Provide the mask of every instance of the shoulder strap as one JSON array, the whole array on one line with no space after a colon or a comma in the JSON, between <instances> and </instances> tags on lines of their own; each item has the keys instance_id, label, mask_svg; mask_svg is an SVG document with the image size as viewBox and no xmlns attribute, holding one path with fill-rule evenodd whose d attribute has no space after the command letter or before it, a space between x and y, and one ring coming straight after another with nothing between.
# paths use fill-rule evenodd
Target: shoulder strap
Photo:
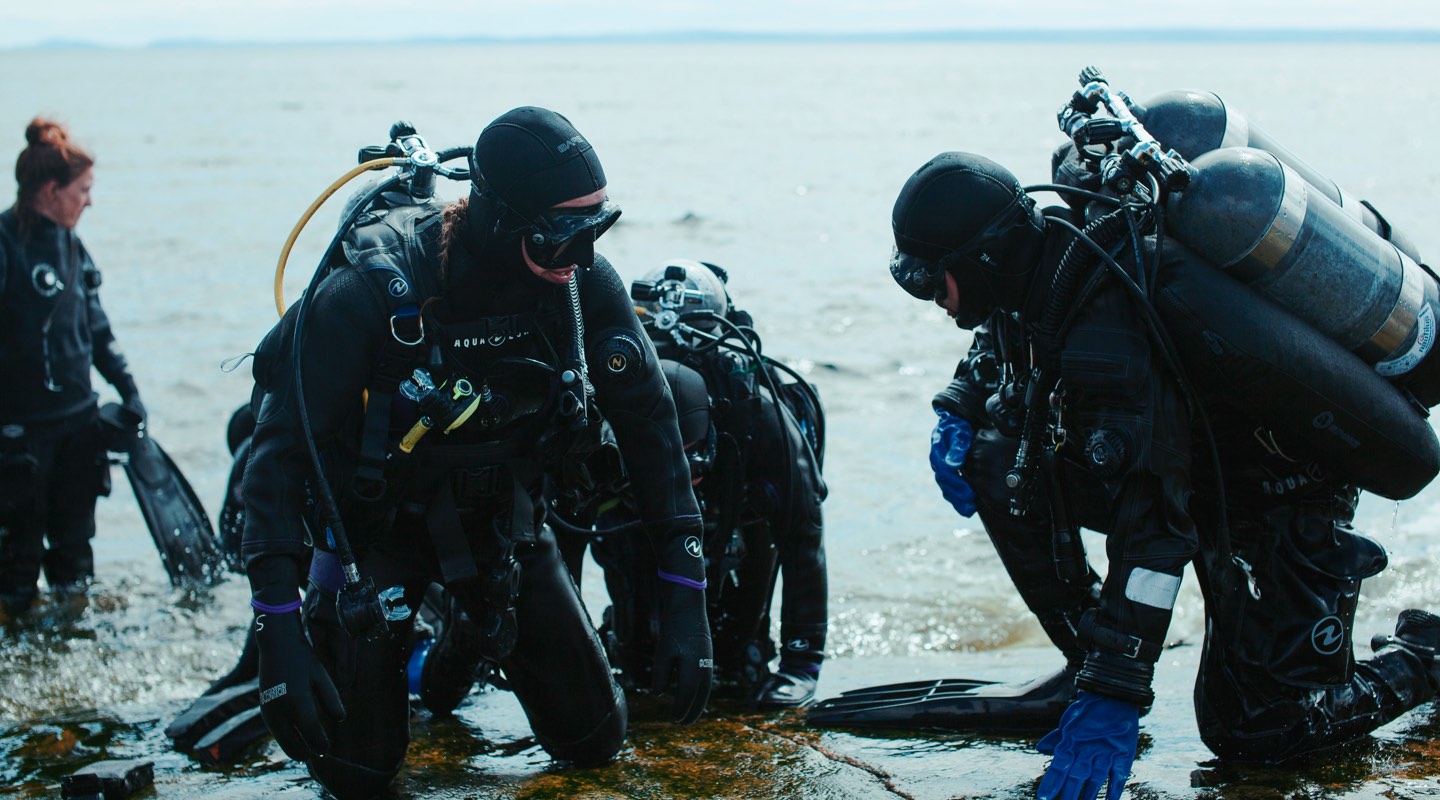
<instances>
[{"instance_id":1,"label":"shoulder strap","mask_svg":"<svg viewBox=\"0 0 1440 800\"><path fill-rule=\"evenodd\" d=\"M437 203L416 206L405 206L376 213L367 223L356 226L343 241L348 261L374 283L388 304L390 337L385 338L369 380L354 491L363 498L376 500L386 491L385 470L393 396L400 384L425 358L426 335L421 308L425 300L439 293L439 275L428 266L437 263L441 210Z\"/></svg>"}]
</instances>

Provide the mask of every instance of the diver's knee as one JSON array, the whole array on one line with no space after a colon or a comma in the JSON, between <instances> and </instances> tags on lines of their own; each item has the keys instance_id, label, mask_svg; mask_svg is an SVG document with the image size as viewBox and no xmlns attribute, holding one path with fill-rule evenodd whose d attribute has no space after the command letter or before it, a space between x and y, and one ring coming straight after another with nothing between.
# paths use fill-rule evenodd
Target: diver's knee
<instances>
[{"instance_id":1,"label":"diver's knee","mask_svg":"<svg viewBox=\"0 0 1440 800\"><path fill-rule=\"evenodd\" d=\"M562 741L547 735L538 729L534 731L538 742L552 758L581 767L595 766L609 761L614 758L624 744L628 723L628 708L623 693L617 689L615 701L612 707L589 732L576 739Z\"/></svg>"}]
</instances>

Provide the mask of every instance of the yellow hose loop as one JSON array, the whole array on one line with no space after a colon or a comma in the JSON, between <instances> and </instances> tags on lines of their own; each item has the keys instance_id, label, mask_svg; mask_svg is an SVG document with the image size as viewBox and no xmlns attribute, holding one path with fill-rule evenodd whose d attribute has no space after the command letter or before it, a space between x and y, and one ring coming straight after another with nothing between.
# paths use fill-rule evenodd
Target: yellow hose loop
<instances>
[{"instance_id":1,"label":"yellow hose loop","mask_svg":"<svg viewBox=\"0 0 1440 800\"><path fill-rule=\"evenodd\" d=\"M314 214L325 201L343 186L355 177L367 171L389 168L407 160L406 159L386 157L365 162L352 169L329 186L310 206L299 219L286 240L277 264L274 280L274 295L278 315L283 317L286 307L283 296L283 281L285 267L291 250L300 233Z\"/></svg>"}]
</instances>

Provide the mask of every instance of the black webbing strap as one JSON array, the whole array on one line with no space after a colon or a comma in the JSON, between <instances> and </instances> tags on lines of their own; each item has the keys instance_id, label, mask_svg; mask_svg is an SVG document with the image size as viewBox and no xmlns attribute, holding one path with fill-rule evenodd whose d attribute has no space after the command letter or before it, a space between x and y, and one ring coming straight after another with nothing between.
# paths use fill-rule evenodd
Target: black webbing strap
<instances>
[{"instance_id":1,"label":"black webbing strap","mask_svg":"<svg viewBox=\"0 0 1440 800\"><path fill-rule=\"evenodd\" d=\"M527 478L538 478L538 468L533 460L510 461L508 471L512 477L512 492L513 500L511 514L510 537L512 542L534 542L537 524L536 507L527 486L529 482Z\"/></svg>"},{"instance_id":2,"label":"black webbing strap","mask_svg":"<svg viewBox=\"0 0 1440 800\"><path fill-rule=\"evenodd\" d=\"M1162 651L1162 645L1135 637L1098 624L1098 615L1095 609L1089 609L1082 616L1077 632L1082 642L1087 642L1097 649L1132 659L1148 663L1153 663L1158 660Z\"/></svg>"},{"instance_id":3,"label":"black webbing strap","mask_svg":"<svg viewBox=\"0 0 1440 800\"><path fill-rule=\"evenodd\" d=\"M386 449L393 393L372 391L368 393L363 425L361 445L353 488L356 495L366 500L377 500L386 492L386 483L384 471L386 461Z\"/></svg>"},{"instance_id":4,"label":"black webbing strap","mask_svg":"<svg viewBox=\"0 0 1440 800\"><path fill-rule=\"evenodd\" d=\"M392 336L385 340L369 382L362 429L361 444L353 489L356 495L367 500L378 500L386 492L385 472L393 396L400 384L422 358L423 332L418 314L404 314L401 308L391 319Z\"/></svg>"},{"instance_id":5,"label":"black webbing strap","mask_svg":"<svg viewBox=\"0 0 1440 800\"><path fill-rule=\"evenodd\" d=\"M426 517L427 526L446 587L460 582L478 579L478 568L460 519L452 487L449 481L445 480L430 503Z\"/></svg>"}]
</instances>

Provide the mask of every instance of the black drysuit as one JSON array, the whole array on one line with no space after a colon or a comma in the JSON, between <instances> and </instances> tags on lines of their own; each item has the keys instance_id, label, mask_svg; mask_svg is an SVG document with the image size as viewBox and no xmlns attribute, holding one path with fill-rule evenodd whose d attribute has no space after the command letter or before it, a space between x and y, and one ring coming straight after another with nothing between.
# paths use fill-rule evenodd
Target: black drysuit
<instances>
[{"instance_id":1,"label":"black drysuit","mask_svg":"<svg viewBox=\"0 0 1440 800\"><path fill-rule=\"evenodd\" d=\"M93 576L92 538L96 497L109 492L108 463L94 426L98 398L91 385L91 365L128 401L139 395L99 301L99 271L74 232L35 215L22 230L21 215L13 208L0 214L0 387L0 521L0 600L21 608L36 595L36 582L42 569L51 587L66 586Z\"/></svg>"},{"instance_id":2,"label":"black drysuit","mask_svg":"<svg viewBox=\"0 0 1440 800\"><path fill-rule=\"evenodd\" d=\"M1228 512L1230 547L1249 569L1232 559L1219 535L1216 472L1200 417L1193 414L1134 300L1097 266L1062 308L1076 309L1053 344L1025 339L1039 324L1048 292L1037 288L1017 318L997 313L982 330L952 383L935 402L970 422L977 434L961 472L975 491L978 512L1017 588L1055 645L1080 669L1077 688L1147 706L1152 702L1151 681L1186 563L1194 563L1206 604L1206 645L1194 696L1202 738L1217 755L1240 760L1275 762L1362 735L1432 696L1423 665L1413 653L1393 648L1360 663L1351 655L1351 629L1360 580L1384 569L1384 552L1350 527L1356 494L1305 457L1305 442L1282 443L1226 401L1222 387L1195 387L1214 439ZM1006 476L1014 467L1025 412L1022 389L996 393L997 385L1032 373L1030 354L1059 381L1039 397L1047 409L1023 516L1012 515ZM1104 533L1110 569L1103 583L1082 561L1055 556L1053 521L1063 529L1085 528ZM1168 241L1157 274L1140 276L1128 245L1115 257L1139 285L1165 280L1167 266L1196 256ZM1051 289L1057 264L1072 236L1051 224L1035 286Z\"/></svg>"},{"instance_id":3,"label":"black drysuit","mask_svg":"<svg viewBox=\"0 0 1440 800\"><path fill-rule=\"evenodd\" d=\"M371 249L358 246L367 226L386 225L386 214L371 215L346 242L351 265L340 268L320 286L304 331L304 394L311 424L362 571L381 589L399 584L413 612L431 581L443 581L474 620L496 607L474 576L505 568L508 554L519 564L519 590L513 600L519 638L512 652L497 659L541 743L555 758L591 764L612 757L624 740L626 705L551 534L540 526L542 478L572 443L565 423L555 412L561 365L578 321L587 351L618 335L634 343L638 354L621 372L591 370L595 402L612 426L638 492L647 533L662 538L700 533L700 517L691 491L672 400L619 277L603 258L575 274L581 319L574 319L566 291L531 275L519 258L479 260L457 241L441 267L438 208L429 207L395 230L370 235ZM244 556L257 598L293 599L301 561L314 543L315 557L304 612L313 647L340 690L348 715L333 733L331 752L311 760L311 773L338 795L362 795L378 790L398 771L408 742L408 697L404 667L411 639L403 635L354 642L336 624L336 561L311 503L312 479L297 413L291 353L294 307L262 345L256 361L257 385L262 389L245 480ZM431 430L408 456L394 446L419 417L414 405L395 393L388 421L384 485L363 484L366 388L372 405L377 361L392 357L392 293L398 263L425 303L426 342L415 365L430 369L436 384L461 377L492 392L497 401L450 434ZM435 532L458 525L464 553ZM413 212L388 211L390 221Z\"/></svg>"}]
</instances>

